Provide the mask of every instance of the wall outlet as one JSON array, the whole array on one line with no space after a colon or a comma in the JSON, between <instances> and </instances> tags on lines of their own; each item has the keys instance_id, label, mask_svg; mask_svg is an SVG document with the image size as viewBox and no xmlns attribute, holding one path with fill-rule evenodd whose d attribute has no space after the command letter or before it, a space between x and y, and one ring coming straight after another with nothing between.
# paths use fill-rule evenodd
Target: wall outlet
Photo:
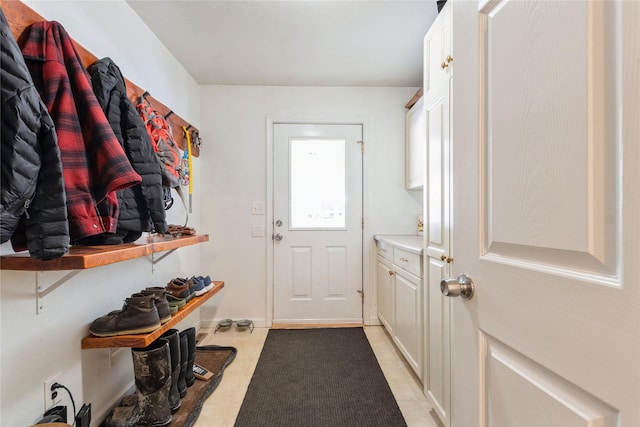
<instances>
[{"instance_id":1,"label":"wall outlet","mask_svg":"<svg viewBox=\"0 0 640 427\"><path fill-rule=\"evenodd\" d=\"M61 373L58 373L53 376L44 382L44 411L45 411L52 407L57 405L61 402L62 398L60 394L61 389L51 390L52 386L56 383L60 383L61 379Z\"/></svg>"}]
</instances>

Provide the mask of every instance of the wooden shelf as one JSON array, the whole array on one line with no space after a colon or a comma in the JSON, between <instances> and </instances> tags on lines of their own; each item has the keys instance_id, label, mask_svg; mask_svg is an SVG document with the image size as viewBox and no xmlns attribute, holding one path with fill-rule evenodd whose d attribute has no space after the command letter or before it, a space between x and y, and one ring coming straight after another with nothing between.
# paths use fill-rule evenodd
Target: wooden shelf
<instances>
[{"instance_id":1,"label":"wooden shelf","mask_svg":"<svg viewBox=\"0 0 640 427\"><path fill-rule=\"evenodd\" d=\"M167 251L208 241L210 236L206 235L189 235L168 239L161 235L156 235L148 237L144 237L133 243L120 245L86 246L71 247L68 253L62 257L46 261L34 259L29 256L28 252L0 256L0 270L40 271L80 270L103 266L144 256L159 252Z\"/></svg>"},{"instance_id":2,"label":"wooden shelf","mask_svg":"<svg viewBox=\"0 0 640 427\"><path fill-rule=\"evenodd\" d=\"M132 335L126 335L110 337L96 337L91 335L84 338L81 343L82 349L129 347L141 348L149 345L167 331L173 327L218 292L224 287L224 282L220 281L214 281L214 287L208 292L199 297L195 297L182 309L172 316L172 318L158 329L148 334Z\"/></svg>"}]
</instances>

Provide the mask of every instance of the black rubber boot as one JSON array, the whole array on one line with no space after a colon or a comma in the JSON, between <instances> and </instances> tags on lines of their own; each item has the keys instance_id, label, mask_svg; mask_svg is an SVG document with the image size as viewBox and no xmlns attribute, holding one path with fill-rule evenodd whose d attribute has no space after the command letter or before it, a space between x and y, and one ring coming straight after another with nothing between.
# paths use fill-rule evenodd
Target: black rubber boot
<instances>
[{"instance_id":1,"label":"black rubber boot","mask_svg":"<svg viewBox=\"0 0 640 427\"><path fill-rule=\"evenodd\" d=\"M188 355L188 336L180 334L179 336L180 340L180 344L181 364L180 373L178 379L178 388L181 399L185 397L187 392L187 387L185 379L186 368L187 364L188 357L182 355Z\"/></svg>"},{"instance_id":2,"label":"black rubber boot","mask_svg":"<svg viewBox=\"0 0 640 427\"><path fill-rule=\"evenodd\" d=\"M90 326L89 332L95 336L102 337L134 334L147 333L151 332L157 329L161 326L160 319L155 303L155 298L154 294L146 295L139 293L135 293L125 300L122 310L117 310L94 320Z\"/></svg>"},{"instance_id":3,"label":"black rubber boot","mask_svg":"<svg viewBox=\"0 0 640 427\"><path fill-rule=\"evenodd\" d=\"M195 359L196 335L196 331L194 327L191 327L180 332L180 336L186 336L187 338L188 349L187 358L187 364L185 370L185 380L187 387L191 387L195 382L195 377L193 371L193 367Z\"/></svg>"},{"instance_id":4,"label":"black rubber boot","mask_svg":"<svg viewBox=\"0 0 640 427\"><path fill-rule=\"evenodd\" d=\"M105 427L123 427L146 426L160 427L170 424L172 417L168 397L171 384L171 362L169 345L167 341L158 339L147 347L139 349L132 349L134 371L137 400L133 406L120 406L113 409L104 422Z\"/></svg>"},{"instance_id":5,"label":"black rubber boot","mask_svg":"<svg viewBox=\"0 0 640 427\"><path fill-rule=\"evenodd\" d=\"M181 355L179 331L176 329L171 329L165 333L158 339L167 341L169 345L171 362L171 385L168 398L172 413L175 412L181 405L181 397L178 388L178 381L181 371Z\"/></svg>"}]
</instances>

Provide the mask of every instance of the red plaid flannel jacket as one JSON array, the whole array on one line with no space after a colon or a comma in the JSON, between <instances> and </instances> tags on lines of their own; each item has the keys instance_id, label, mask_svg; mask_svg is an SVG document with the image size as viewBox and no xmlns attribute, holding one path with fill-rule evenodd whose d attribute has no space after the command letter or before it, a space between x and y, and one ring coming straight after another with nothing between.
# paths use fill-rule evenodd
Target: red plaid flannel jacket
<instances>
[{"instance_id":1,"label":"red plaid flannel jacket","mask_svg":"<svg viewBox=\"0 0 640 427\"><path fill-rule=\"evenodd\" d=\"M139 184L142 179L134 170L111 128L95 96L87 73L69 36L61 24L54 21L45 21L33 24L28 31L28 35L22 51L36 86L55 124L60 149L67 200L70 237L72 242L87 237L107 232L112 233L117 229L118 205L115 191Z\"/></svg>"}]
</instances>

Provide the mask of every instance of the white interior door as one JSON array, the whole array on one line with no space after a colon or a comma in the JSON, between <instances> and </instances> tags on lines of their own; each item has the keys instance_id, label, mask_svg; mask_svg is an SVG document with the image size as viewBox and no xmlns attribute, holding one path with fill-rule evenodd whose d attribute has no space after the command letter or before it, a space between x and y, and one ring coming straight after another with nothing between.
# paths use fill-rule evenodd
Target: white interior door
<instances>
[{"instance_id":1,"label":"white interior door","mask_svg":"<svg viewBox=\"0 0 640 427\"><path fill-rule=\"evenodd\" d=\"M362 125L278 124L274 124L274 203L274 256L274 323L362 323L362 152L361 147Z\"/></svg>"},{"instance_id":2,"label":"white interior door","mask_svg":"<svg viewBox=\"0 0 640 427\"><path fill-rule=\"evenodd\" d=\"M479 114L456 115L457 98L453 100L453 212L454 275L465 273L475 281L475 296L470 300L452 299L452 426L640 426L640 198L639 101L639 2L500 1L474 3L478 31L464 27L473 36L468 45L479 46ZM467 78L457 72L453 92ZM456 24L455 9L471 6L454 3L454 33ZM468 129L479 129L480 137L464 133ZM467 79L465 89L475 86ZM467 76L476 83L478 76Z\"/></svg>"}]
</instances>

